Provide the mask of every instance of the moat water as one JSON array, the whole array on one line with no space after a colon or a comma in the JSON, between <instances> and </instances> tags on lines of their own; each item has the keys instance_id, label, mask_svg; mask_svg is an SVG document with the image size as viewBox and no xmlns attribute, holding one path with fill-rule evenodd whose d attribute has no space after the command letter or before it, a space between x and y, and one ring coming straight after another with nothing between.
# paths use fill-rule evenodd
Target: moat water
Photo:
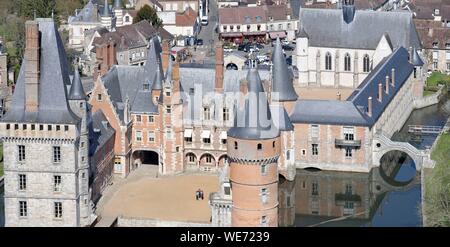
<instances>
[{"instance_id":1,"label":"moat water","mask_svg":"<svg viewBox=\"0 0 450 247\"><path fill-rule=\"evenodd\" d=\"M409 158L399 161L401 165L390 178L394 181L401 182L402 185L390 186L379 176L380 172L379 168L374 169L369 173L357 173L309 170L297 170L297 175L294 182L285 181L280 183L280 210L279 222L281 226L356 226L366 227L397 226L406 226L411 227L422 226L421 203L421 185L416 172L414 162ZM430 147L436 139L436 135L430 135L418 137L408 133L407 125L423 125L444 126L450 114L450 100L445 103L413 111L402 130L391 138L398 141L407 141L419 149L425 149ZM4 191L0 186L0 227L4 225ZM415 179L415 182L407 182Z\"/></svg>"}]
</instances>

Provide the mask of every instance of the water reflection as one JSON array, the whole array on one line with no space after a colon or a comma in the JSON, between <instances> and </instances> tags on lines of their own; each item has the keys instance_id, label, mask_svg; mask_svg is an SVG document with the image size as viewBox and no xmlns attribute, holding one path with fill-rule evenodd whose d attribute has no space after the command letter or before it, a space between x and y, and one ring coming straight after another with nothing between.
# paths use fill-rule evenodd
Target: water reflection
<instances>
[{"instance_id":1,"label":"water reflection","mask_svg":"<svg viewBox=\"0 0 450 247\"><path fill-rule=\"evenodd\" d=\"M408 185L400 186L393 186L386 182L380 175L380 170L376 168L369 173L362 173L327 171L319 171L297 170L295 181L287 181L280 178L279 191L280 204L279 209L279 226L285 226L402 226L421 226L421 218L418 208L420 204L420 177L416 176ZM402 165L395 175L411 172L407 165Z\"/></svg>"}]
</instances>

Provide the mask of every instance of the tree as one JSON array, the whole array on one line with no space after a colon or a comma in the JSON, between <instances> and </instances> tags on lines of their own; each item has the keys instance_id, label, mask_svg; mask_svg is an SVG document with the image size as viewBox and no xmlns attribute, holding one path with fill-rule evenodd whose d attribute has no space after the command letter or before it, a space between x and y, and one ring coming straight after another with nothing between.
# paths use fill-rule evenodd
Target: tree
<instances>
[{"instance_id":1,"label":"tree","mask_svg":"<svg viewBox=\"0 0 450 247\"><path fill-rule=\"evenodd\" d=\"M17 4L18 8L18 15L27 19L33 19L35 15L38 18L49 18L53 15L56 23L59 23L59 19L57 14L56 13L56 1L54 0L19 0Z\"/></svg>"},{"instance_id":2,"label":"tree","mask_svg":"<svg viewBox=\"0 0 450 247\"><path fill-rule=\"evenodd\" d=\"M156 10L148 5L144 5L138 12L137 15L134 19L134 23L141 22L139 21L145 20L149 21L153 26L157 28L162 27L162 21L157 15Z\"/></svg>"}]
</instances>

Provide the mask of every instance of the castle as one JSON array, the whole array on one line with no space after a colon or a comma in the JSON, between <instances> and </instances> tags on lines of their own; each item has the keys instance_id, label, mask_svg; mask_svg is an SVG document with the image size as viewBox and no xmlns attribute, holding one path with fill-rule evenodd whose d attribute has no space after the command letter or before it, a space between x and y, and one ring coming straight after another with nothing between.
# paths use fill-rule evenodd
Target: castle
<instances>
[{"instance_id":1,"label":"castle","mask_svg":"<svg viewBox=\"0 0 450 247\"><path fill-rule=\"evenodd\" d=\"M276 41L272 55L272 66L270 70L258 69L254 60L248 70L224 71L223 52L220 42L216 47L216 62L215 67L182 65L172 60L169 42L160 43L156 37L150 41L147 60L144 66L113 66L107 73L96 80L90 98L86 101L77 72L70 81L64 50L53 22L43 19L27 23L26 55L13 100L13 106L2 121L0 129L5 149L5 189L6 225L64 225L77 226L88 225L93 218L91 206L112 174L124 177L141 165L156 165L159 173L165 175L179 174L187 171L220 172L221 191L210 195L212 224L218 226L278 226L278 176L293 180L296 168L316 167L321 169L366 172L379 164L379 155L386 151L379 141L389 137L403 125L413 108L413 100L422 96L416 93L423 87L422 69L423 63L416 49L409 50L402 46L394 47L382 57L347 99L309 100L299 97L294 87L297 71L286 64L280 40ZM303 25L299 31L297 45L310 44ZM63 194L55 190L61 183ZM89 148L95 142L96 148Z\"/></svg>"}]
</instances>

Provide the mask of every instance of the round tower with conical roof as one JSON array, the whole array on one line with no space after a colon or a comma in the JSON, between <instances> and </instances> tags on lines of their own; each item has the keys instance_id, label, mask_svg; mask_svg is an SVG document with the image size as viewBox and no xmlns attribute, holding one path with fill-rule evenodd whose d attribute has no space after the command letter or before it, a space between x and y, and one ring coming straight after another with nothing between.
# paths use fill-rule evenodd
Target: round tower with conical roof
<instances>
[{"instance_id":1,"label":"round tower with conical roof","mask_svg":"<svg viewBox=\"0 0 450 247\"><path fill-rule=\"evenodd\" d=\"M280 134L278 129L274 125L272 121L267 99L257 68L250 68L246 80L248 87L248 92L245 98L244 109L240 110L236 108L236 113L234 126L228 130L227 151L229 157L230 171L230 177L232 192L232 226L240 227L247 226L278 226L278 166L277 164L280 153Z\"/></svg>"},{"instance_id":2,"label":"round tower with conical roof","mask_svg":"<svg viewBox=\"0 0 450 247\"><path fill-rule=\"evenodd\" d=\"M122 1L120 0L114 0L113 11L114 11L114 15L116 19L116 26L119 27L123 26L124 10L123 11Z\"/></svg>"},{"instance_id":3,"label":"round tower with conical roof","mask_svg":"<svg viewBox=\"0 0 450 247\"><path fill-rule=\"evenodd\" d=\"M109 3L108 5L108 0L105 0L103 8L101 12L101 22L102 26L110 30L111 30L112 24L112 16L110 12Z\"/></svg>"}]
</instances>

